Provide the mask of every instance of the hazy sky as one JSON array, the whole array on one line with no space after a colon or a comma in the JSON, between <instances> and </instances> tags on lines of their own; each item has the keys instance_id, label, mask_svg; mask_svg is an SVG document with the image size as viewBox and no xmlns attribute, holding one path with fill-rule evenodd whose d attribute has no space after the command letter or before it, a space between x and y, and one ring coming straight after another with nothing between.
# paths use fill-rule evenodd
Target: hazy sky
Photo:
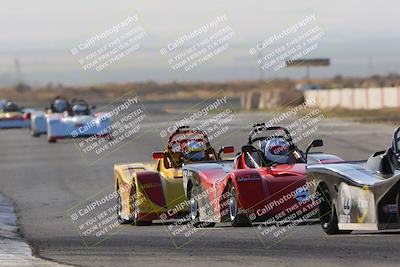
<instances>
[{"instance_id":1,"label":"hazy sky","mask_svg":"<svg viewBox=\"0 0 400 267\"><path fill-rule=\"evenodd\" d=\"M332 57L332 67L313 71L316 76L331 76L339 73L351 75L364 75L370 72L384 73L391 72L400 72L400 56L398 50L400 43L400 3L396 1L351 1L347 0L325 1L271 1L249 0L245 1L215 0L190 1L186 0L155 1L151 0L136 1L74 0L0 0L0 81L14 75L14 59L19 58L24 79L30 82L44 83L48 81L68 83L92 83L108 81L151 80L208 80L247 79L256 78L260 75L252 57L248 53L248 49L271 34L279 31L307 15L316 14L318 25L322 27L325 33L320 46L311 56ZM183 33L188 31L215 14L226 14L229 22L235 33L229 50L211 62L189 73L172 71L158 51L162 47ZM70 49L91 36L106 29L131 14L137 14L148 35L137 55L128 57L111 68L99 73L84 71L71 54ZM302 75L304 70L275 73L265 73L265 77Z\"/></svg>"}]
</instances>

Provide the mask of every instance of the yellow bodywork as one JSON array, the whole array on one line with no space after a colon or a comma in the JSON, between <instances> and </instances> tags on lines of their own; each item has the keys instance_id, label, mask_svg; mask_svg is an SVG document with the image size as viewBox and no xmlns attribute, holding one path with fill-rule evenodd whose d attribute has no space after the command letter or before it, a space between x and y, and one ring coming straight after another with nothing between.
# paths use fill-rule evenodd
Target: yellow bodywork
<instances>
[{"instance_id":1,"label":"yellow bodywork","mask_svg":"<svg viewBox=\"0 0 400 267\"><path fill-rule=\"evenodd\" d=\"M115 164L114 171L115 189L119 191L121 196L122 212L123 216L130 217L132 210L131 199L132 201L131 189L134 184L137 192L136 199L136 206L140 213L157 214L158 216L163 213L170 215L174 215L177 211L181 212L187 212L189 209L185 202L185 196L182 181L182 168L165 168L164 163L164 159L159 159L152 163L137 163ZM154 187L161 187L162 187L165 199L166 207L162 207L151 201L144 191L145 188ZM161 185L159 183L155 184L148 183L140 184L137 178L137 174L143 171L155 171L159 173L161 179Z\"/></svg>"},{"instance_id":2,"label":"yellow bodywork","mask_svg":"<svg viewBox=\"0 0 400 267\"><path fill-rule=\"evenodd\" d=\"M0 119L5 119L12 118L17 116L21 116L23 115L19 112L1 112L0 110Z\"/></svg>"}]
</instances>

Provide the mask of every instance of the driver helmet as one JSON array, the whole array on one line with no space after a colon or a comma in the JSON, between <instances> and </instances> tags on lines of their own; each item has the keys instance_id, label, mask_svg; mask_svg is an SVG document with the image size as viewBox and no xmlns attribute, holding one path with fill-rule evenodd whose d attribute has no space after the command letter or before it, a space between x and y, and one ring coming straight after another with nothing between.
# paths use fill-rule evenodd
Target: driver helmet
<instances>
[{"instance_id":1,"label":"driver helmet","mask_svg":"<svg viewBox=\"0 0 400 267\"><path fill-rule=\"evenodd\" d=\"M265 143L264 150L263 150L265 158L269 161L271 161L280 164L284 164L289 162L289 144L285 139L281 138L272 138Z\"/></svg>"},{"instance_id":2,"label":"driver helmet","mask_svg":"<svg viewBox=\"0 0 400 267\"><path fill-rule=\"evenodd\" d=\"M54 110L55 112L60 113L64 112L67 108L68 105L66 100L65 99L59 98L54 101L54 106L53 104Z\"/></svg>"},{"instance_id":3,"label":"driver helmet","mask_svg":"<svg viewBox=\"0 0 400 267\"><path fill-rule=\"evenodd\" d=\"M4 108L7 101L2 99L0 99L0 110L2 110Z\"/></svg>"},{"instance_id":4,"label":"driver helmet","mask_svg":"<svg viewBox=\"0 0 400 267\"><path fill-rule=\"evenodd\" d=\"M183 149L182 155L185 158L192 161L200 161L204 159L205 158L204 143L201 141L189 141Z\"/></svg>"},{"instance_id":5,"label":"driver helmet","mask_svg":"<svg viewBox=\"0 0 400 267\"><path fill-rule=\"evenodd\" d=\"M17 104L11 101L9 101L5 104L4 109L4 111L13 112L15 112L19 110L19 108Z\"/></svg>"},{"instance_id":6,"label":"driver helmet","mask_svg":"<svg viewBox=\"0 0 400 267\"><path fill-rule=\"evenodd\" d=\"M78 104L74 104L72 108L74 114L77 115L85 115L87 112L87 106L83 104L79 103Z\"/></svg>"}]
</instances>

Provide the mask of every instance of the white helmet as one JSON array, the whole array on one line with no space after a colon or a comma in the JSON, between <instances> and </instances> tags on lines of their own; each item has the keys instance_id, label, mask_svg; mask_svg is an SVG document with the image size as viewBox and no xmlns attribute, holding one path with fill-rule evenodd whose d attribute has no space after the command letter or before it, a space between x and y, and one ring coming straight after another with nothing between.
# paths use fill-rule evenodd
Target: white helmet
<instances>
[{"instance_id":1,"label":"white helmet","mask_svg":"<svg viewBox=\"0 0 400 267\"><path fill-rule=\"evenodd\" d=\"M60 113L64 112L67 108L68 104L66 100L61 98L55 100L53 105L54 109L54 111Z\"/></svg>"},{"instance_id":2,"label":"white helmet","mask_svg":"<svg viewBox=\"0 0 400 267\"><path fill-rule=\"evenodd\" d=\"M276 163L280 164L284 164L289 163L290 158L289 151L289 143L283 138L276 137L278 138L273 138L267 141L264 148L264 155L267 160Z\"/></svg>"},{"instance_id":3,"label":"white helmet","mask_svg":"<svg viewBox=\"0 0 400 267\"><path fill-rule=\"evenodd\" d=\"M88 110L86 105L81 103L77 103L79 104L74 104L72 108L74 114L77 115L85 115L87 113L87 109Z\"/></svg>"},{"instance_id":4,"label":"white helmet","mask_svg":"<svg viewBox=\"0 0 400 267\"><path fill-rule=\"evenodd\" d=\"M7 101L3 99L0 99L0 109L1 111L4 107Z\"/></svg>"}]
</instances>

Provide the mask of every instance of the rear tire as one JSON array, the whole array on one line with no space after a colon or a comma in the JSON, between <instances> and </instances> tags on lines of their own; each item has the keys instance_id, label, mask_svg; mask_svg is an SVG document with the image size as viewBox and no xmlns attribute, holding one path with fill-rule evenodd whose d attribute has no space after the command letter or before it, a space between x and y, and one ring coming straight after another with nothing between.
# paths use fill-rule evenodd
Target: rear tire
<instances>
[{"instance_id":1,"label":"rear tire","mask_svg":"<svg viewBox=\"0 0 400 267\"><path fill-rule=\"evenodd\" d=\"M56 143L57 141L57 139L50 138L49 140L48 138L48 142L51 143Z\"/></svg>"},{"instance_id":2,"label":"rear tire","mask_svg":"<svg viewBox=\"0 0 400 267\"><path fill-rule=\"evenodd\" d=\"M319 213L320 223L325 233L329 235L342 234L349 234L353 231L349 230L339 230L338 223L338 219L337 217L335 205L332 203L332 199L330 195L329 190L326 186L321 186L318 191L321 193L323 200L320 204L319 207Z\"/></svg>"},{"instance_id":3,"label":"rear tire","mask_svg":"<svg viewBox=\"0 0 400 267\"><path fill-rule=\"evenodd\" d=\"M250 220L246 214L238 214L238 200L235 188L233 184L228 185L230 186L229 190L230 194L229 195L228 208L229 218L232 226L235 227L245 227L250 226L252 225Z\"/></svg>"}]
</instances>

